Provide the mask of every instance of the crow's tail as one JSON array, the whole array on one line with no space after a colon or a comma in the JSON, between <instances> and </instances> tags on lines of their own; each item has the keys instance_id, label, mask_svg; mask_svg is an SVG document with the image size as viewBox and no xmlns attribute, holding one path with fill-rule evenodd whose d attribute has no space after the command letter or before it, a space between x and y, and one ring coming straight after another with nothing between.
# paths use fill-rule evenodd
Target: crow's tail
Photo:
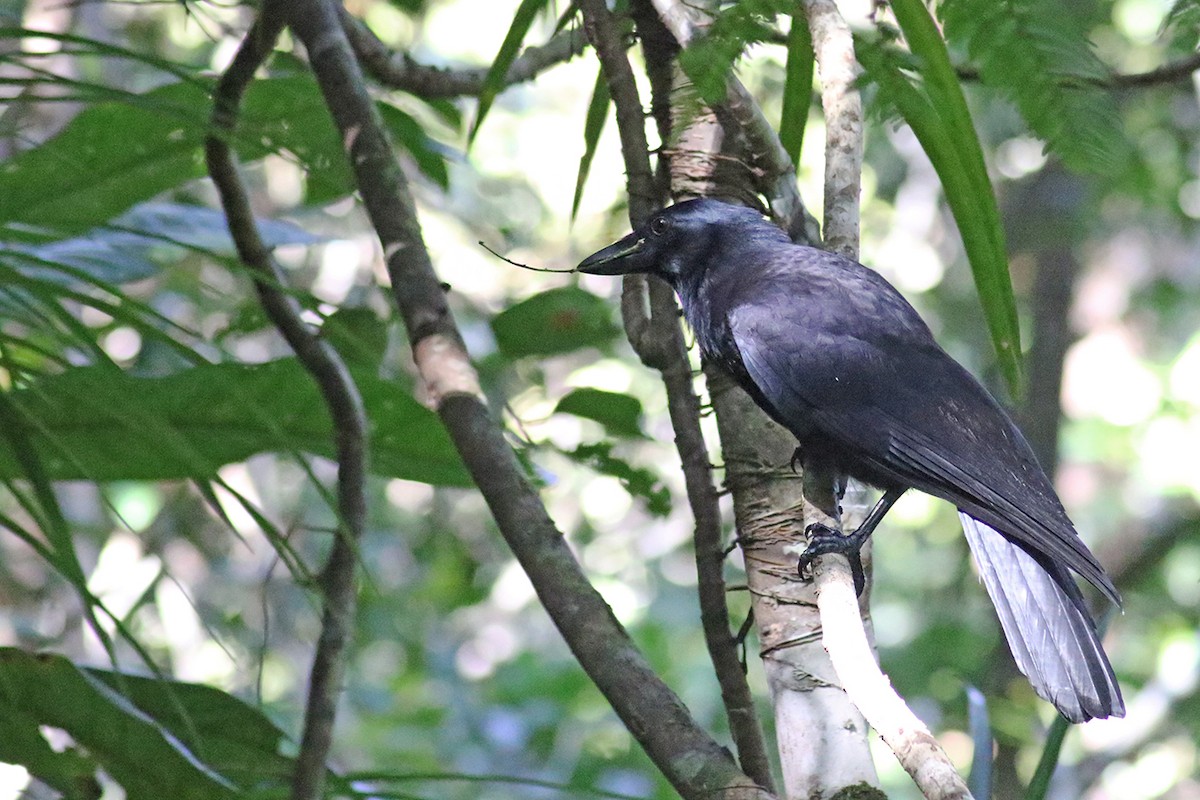
<instances>
[{"instance_id":1,"label":"crow's tail","mask_svg":"<svg viewBox=\"0 0 1200 800\"><path fill-rule=\"evenodd\" d=\"M1124 717L1124 705L1116 680L1078 586L1067 570L1052 563L1043 564L990 527L960 511L963 528L988 593L994 605L1017 666L1041 697L1053 704L1071 722L1083 722L1093 718Z\"/></svg>"}]
</instances>

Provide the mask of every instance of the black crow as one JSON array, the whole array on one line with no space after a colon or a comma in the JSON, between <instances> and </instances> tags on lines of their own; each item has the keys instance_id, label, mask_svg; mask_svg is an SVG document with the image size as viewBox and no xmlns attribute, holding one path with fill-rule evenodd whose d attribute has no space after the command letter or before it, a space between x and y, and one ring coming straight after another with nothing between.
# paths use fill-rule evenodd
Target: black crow
<instances>
[{"instance_id":1,"label":"black crow","mask_svg":"<svg viewBox=\"0 0 1200 800\"><path fill-rule=\"evenodd\" d=\"M1125 714L1121 694L1072 570L1087 579L1114 603L1120 604L1116 588L1078 535L1026 440L1006 413L977 380L942 349L912 306L879 274L845 257L792 243L786 234L753 210L709 199L682 202L653 215L642 228L582 261L577 270L593 274L649 273L668 282L676 291L704 358L729 372L758 405L796 436L804 468L819 468L882 488L885 494L859 529L845 537L819 530L801 565L821 553L839 550L855 555L880 519L908 487L953 502L1017 664L1039 694L1073 722Z\"/></svg>"}]
</instances>

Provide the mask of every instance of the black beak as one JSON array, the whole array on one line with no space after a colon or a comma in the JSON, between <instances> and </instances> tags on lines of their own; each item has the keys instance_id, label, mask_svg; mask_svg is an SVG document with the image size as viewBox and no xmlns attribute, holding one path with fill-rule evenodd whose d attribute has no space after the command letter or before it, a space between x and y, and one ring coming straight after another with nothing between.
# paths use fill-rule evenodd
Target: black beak
<instances>
[{"instance_id":1,"label":"black beak","mask_svg":"<svg viewBox=\"0 0 1200 800\"><path fill-rule=\"evenodd\" d=\"M606 275L618 275L645 271L643 265L633 257L643 249L645 240L635 232L615 243L587 257L576 267L576 271L589 274Z\"/></svg>"}]
</instances>

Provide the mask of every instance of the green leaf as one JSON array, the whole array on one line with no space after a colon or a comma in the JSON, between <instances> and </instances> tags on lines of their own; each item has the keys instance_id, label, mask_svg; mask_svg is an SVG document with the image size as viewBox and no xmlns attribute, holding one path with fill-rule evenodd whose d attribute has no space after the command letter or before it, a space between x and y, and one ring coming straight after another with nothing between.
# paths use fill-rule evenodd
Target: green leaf
<instances>
[{"instance_id":1,"label":"green leaf","mask_svg":"<svg viewBox=\"0 0 1200 800\"><path fill-rule=\"evenodd\" d=\"M82 232L113 218L135 204L205 173L201 150L210 101L206 90L194 83L176 83L139 95L131 95L127 102L105 102L84 109L57 135L39 146L16 155L0 167L0 228L16 224L45 227L68 232Z\"/></svg>"},{"instance_id":2,"label":"green leaf","mask_svg":"<svg viewBox=\"0 0 1200 800\"><path fill-rule=\"evenodd\" d=\"M51 229L61 234L77 234L102 225L137 204L205 174L202 149L212 105L208 86L200 82L179 82L140 95L112 90L119 99L96 103L80 113L55 137L6 161L0 169L0 228L7 228L6 238L29 238L27 227ZM349 195L355 186L339 136L313 78L308 74L254 81L248 89L233 144L241 160L248 161L283 152L296 161L305 173L307 201L316 204ZM398 140L413 156L420 169L441 185L447 184L443 155L410 116L381 103L381 112Z\"/></svg>"},{"instance_id":3,"label":"green leaf","mask_svg":"<svg viewBox=\"0 0 1200 800\"><path fill-rule=\"evenodd\" d=\"M439 145L428 136L419 122L412 116L391 104L380 102L377 104L383 120L396 142L405 148L423 174L443 189L449 189L449 177L444 156Z\"/></svg>"},{"instance_id":4,"label":"green leaf","mask_svg":"<svg viewBox=\"0 0 1200 800\"><path fill-rule=\"evenodd\" d=\"M0 737L0 761L21 764L44 773L50 785L71 784L77 793L87 782L92 761L123 787L129 800L156 800L165 796L185 800L223 800L238 795L233 782L212 768L167 729L93 675L59 656L29 654L10 647L0 649L0 715L5 720L6 734ZM67 755L52 758L38 742L40 725L64 730L89 754L85 757L73 750Z\"/></svg>"},{"instance_id":5,"label":"green leaf","mask_svg":"<svg viewBox=\"0 0 1200 800\"><path fill-rule=\"evenodd\" d=\"M880 86L880 96L895 106L922 146L936 170L960 232L1001 370L1015 399L1022 397L1024 381L1019 327L998 208L967 107L949 65L943 42L920 0L897 0L892 6L913 49L921 55L923 83L913 83L906 73L907 66L891 47L859 40L857 55L869 78Z\"/></svg>"},{"instance_id":6,"label":"green leaf","mask_svg":"<svg viewBox=\"0 0 1200 800\"><path fill-rule=\"evenodd\" d=\"M577 287L562 287L543 292L506 309L492 319L492 327L500 351L510 358L559 354L591 346L600 346L612 341L620 334L619 328L614 324L609 304L597 296Z\"/></svg>"},{"instance_id":7,"label":"green leaf","mask_svg":"<svg viewBox=\"0 0 1200 800\"><path fill-rule=\"evenodd\" d=\"M300 452L333 458L332 425L313 381L294 358L256 365L218 364L202 365L164 377L136 377L110 367L77 367L58 375L42 377L10 394L26 418L27 434L51 480L148 480L210 477L219 467L264 452ZM468 486L472 483L436 415L418 404L403 385L376 377L373 371L353 370L370 420L371 469L377 474L443 485ZM0 441L0 478L22 476L22 461L8 441Z\"/></svg>"},{"instance_id":8,"label":"green leaf","mask_svg":"<svg viewBox=\"0 0 1200 800\"><path fill-rule=\"evenodd\" d=\"M800 165L800 157L807 120L812 98L814 67L814 52L807 20L803 9L797 9L792 14L792 21L787 42L787 54L786 73L779 133L780 140L798 173Z\"/></svg>"},{"instance_id":9,"label":"green leaf","mask_svg":"<svg viewBox=\"0 0 1200 800\"><path fill-rule=\"evenodd\" d=\"M479 97L479 103L476 117L468 136L468 148L473 141L483 121L500 91L504 86L507 73L517 56L521 44L537 15L547 4L548 0L522 0L498 53L485 77Z\"/></svg>"},{"instance_id":10,"label":"green leaf","mask_svg":"<svg viewBox=\"0 0 1200 800\"><path fill-rule=\"evenodd\" d=\"M1099 84L1109 78L1109 71L1095 54L1083 28L1064 5L1033 0L947 0L938 6L948 41L964 44L984 83L1001 90L1014 101L1030 126L1072 170L1110 176L1130 163L1131 147L1124 134L1114 97Z\"/></svg>"},{"instance_id":11,"label":"green leaf","mask_svg":"<svg viewBox=\"0 0 1200 800\"><path fill-rule=\"evenodd\" d=\"M638 399L628 395L589 388L580 388L572 391L561 399L555 409L555 413L567 413L601 423L609 433L618 436L644 438L639 422L642 414L642 405Z\"/></svg>"},{"instance_id":12,"label":"green leaf","mask_svg":"<svg viewBox=\"0 0 1200 800\"><path fill-rule=\"evenodd\" d=\"M584 187L601 133L606 120L611 99L609 88L602 69L597 77L585 119L584 138L584 152L581 156L571 211L571 222L576 218Z\"/></svg>"},{"instance_id":13,"label":"green leaf","mask_svg":"<svg viewBox=\"0 0 1200 800\"><path fill-rule=\"evenodd\" d=\"M272 780L284 783L290 778L293 761L279 752L286 735L259 710L230 694L209 686L132 675L87 668L86 673L98 679L132 703L136 708L167 730L205 764L242 787L261 787L263 783Z\"/></svg>"}]
</instances>

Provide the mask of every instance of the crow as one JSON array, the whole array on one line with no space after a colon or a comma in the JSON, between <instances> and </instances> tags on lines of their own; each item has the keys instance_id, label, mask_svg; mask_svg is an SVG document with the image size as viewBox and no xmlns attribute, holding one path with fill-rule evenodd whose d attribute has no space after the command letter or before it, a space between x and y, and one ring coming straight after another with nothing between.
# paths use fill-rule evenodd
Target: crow
<instances>
[{"instance_id":1,"label":"crow","mask_svg":"<svg viewBox=\"0 0 1200 800\"><path fill-rule=\"evenodd\" d=\"M1117 606L1121 603L1113 583L1079 537L1026 440L996 399L939 345L914 308L881 275L841 255L792 243L785 233L752 209L703 198L678 203L651 216L644 226L579 263L578 272L603 275L646 273L665 280L676 292L704 359L727 371L766 413L796 436L803 467L851 477L884 490L882 497L858 529L844 537L829 529L811 531L811 545L801 557L801 571L817 555L838 550L853 557L902 492L911 487L953 503L1016 662L1037 692L1071 722L1125 715L1121 693L1073 573L1079 573Z\"/></svg>"}]
</instances>

